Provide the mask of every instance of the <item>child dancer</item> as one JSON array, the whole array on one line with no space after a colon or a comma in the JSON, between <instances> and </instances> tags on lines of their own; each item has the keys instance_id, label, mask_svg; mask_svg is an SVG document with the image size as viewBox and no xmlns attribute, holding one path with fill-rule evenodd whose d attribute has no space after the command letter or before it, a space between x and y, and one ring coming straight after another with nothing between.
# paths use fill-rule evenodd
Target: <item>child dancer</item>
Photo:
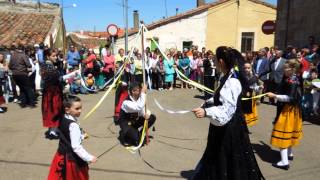
<instances>
[{"instance_id":1,"label":"child dancer","mask_svg":"<svg viewBox=\"0 0 320 180\"><path fill-rule=\"evenodd\" d=\"M74 76L79 72L75 71L67 75L62 76L59 71L54 65L57 60L57 52L53 50L50 50L47 56L48 60L41 65L41 75L43 82L42 112L43 122L43 126L50 129L46 132L46 137L50 139L57 139L58 137L56 130L59 124L59 120L62 119L63 105L62 107L63 93L63 87L62 82L66 79Z\"/></svg>"},{"instance_id":2,"label":"child dancer","mask_svg":"<svg viewBox=\"0 0 320 180\"><path fill-rule=\"evenodd\" d=\"M78 118L81 114L82 106L81 99L75 96L69 96L64 99L63 104L65 112L64 117L61 121L59 126L60 136L59 146L57 151L53 159L48 177L48 180L56 180L60 179L73 180L85 180L89 179L88 169L88 163L95 163L97 160L97 158L86 151L81 144L81 143L84 138L84 136L78 123Z\"/></svg>"},{"instance_id":3,"label":"child dancer","mask_svg":"<svg viewBox=\"0 0 320 180\"><path fill-rule=\"evenodd\" d=\"M262 89L263 89L263 85L258 85L259 82L257 77L253 75L252 66L249 62L245 62L247 63L244 63L244 69L246 81L243 85L242 97L246 98L250 98L254 96L255 94L255 92L257 92ZM258 114L257 109L256 100L252 99L247 100L241 101L242 105L242 110L244 114L246 122L246 123L248 126L252 126L256 124L258 120Z\"/></svg>"},{"instance_id":4,"label":"child dancer","mask_svg":"<svg viewBox=\"0 0 320 180\"><path fill-rule=\"evenodd\" d=\"M129 87L129 96L122 102L119 118L119 124L121 129L119 133L119 138L120 142L124 145L128 145L139 146L139 140L142 134L142 130L138 130L143 127L145 119L147 119L149 128L154 124L156 120L156 116L149 111L145 112L145 109L147 85L144 85L142 88L139 82L132 82Z\"/></svg>"},{"instance_id":5,"label":"child dancer","mask_svg":"<svg viewBox=\"0 0 320 180\"><path fill-rule=\"evenodd\" d=\"M275 121L271 139L271 144L276 147L280 148L281 160L277 163L272 165L275 167L287 170L289 169L289 163L288 159L293 161L292 146L298 145L300 140L302 137L302 116L300 104L301 94L302 89L300 84L300 80L296 74L298 74L300 70L300 63L294 59L289 59L284 66L284 74L285 76L281 84L280 90L279 94L275 94L270 92L266 93L269 98L275 98L278 102L277 115Z\"/></svg>"},{"instance_id":6,"label":"child dancer","mask_svg":"<svg viewBox=\"0 0 320 180\"><path fill-rule=\"evenodd\" d=\"M47 61L41 65L40 71L43 82L43 87L42 108L43 126L50 129L46 132L46 137L50 139L57 139L58 137L56 130L59 124L59 120L62 118L62 114L63 110L62 103L63 89L61 76L58 70L54 65L57 60L57 52L53 50L50 50L47 56Z\"/></svg>"}]
</instances>

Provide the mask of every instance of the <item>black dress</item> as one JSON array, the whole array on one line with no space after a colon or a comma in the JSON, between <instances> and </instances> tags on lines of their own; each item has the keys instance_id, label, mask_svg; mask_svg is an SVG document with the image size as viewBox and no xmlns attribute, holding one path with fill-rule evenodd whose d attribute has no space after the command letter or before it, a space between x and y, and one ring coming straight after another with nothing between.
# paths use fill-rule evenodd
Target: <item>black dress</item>
<instances>
[{"instance_id":1,"label":"black dress","mask_svg":"<svg viewBox=\"0 0 320 180\"><path fill-rule=\"evenodd\" d=\"M240 101L241 95L239 95L237 103L237 109L231 120L223 126L216 126L210 123L207 146L198 166L197 171L193 179L196 180L259 180L264 178L258 166L253 152L248 134L248 130L242 113L240 107ZM222 104L219 100L221 88L222 88L229 76L226 76L222 78L220 87L217 90L214 97L214 107ZM231 78L235 78L232 74Z\"/></svg>"}]
</instances>

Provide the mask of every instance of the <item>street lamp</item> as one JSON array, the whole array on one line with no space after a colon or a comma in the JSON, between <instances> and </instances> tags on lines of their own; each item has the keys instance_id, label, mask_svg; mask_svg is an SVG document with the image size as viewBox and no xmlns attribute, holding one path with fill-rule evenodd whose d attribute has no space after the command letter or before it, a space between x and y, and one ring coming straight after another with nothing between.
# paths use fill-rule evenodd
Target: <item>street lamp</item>
<instances>
[{"instance_id":1,"label":"street lamp","mask_svg":"<svg viewBox=\"0 0 320 180\"><path fill-rule=\"evenodd\" d=\"M63 6L63 0L61 0L60 3L60 10L61 18L61 22L63 25L63 36L62 40L63 50L63 54L65 54L66 50L66 45L65 43L66 39L65 41L66 32L64 24L63 9L66 8L76 8L77 6L78 5L74 3L71 5L67 6Z\"/></svg>"},{"instance_id":2,"label":"street lamp","mask_svg":"<svg viewBox=\"0 0 320 180\"><path fill-rule=\"evenodd\" d=\"M77 4L73 3L72 5L64 6L61 8L76 8L77 6Z\"/></svg>"}]
</instances>

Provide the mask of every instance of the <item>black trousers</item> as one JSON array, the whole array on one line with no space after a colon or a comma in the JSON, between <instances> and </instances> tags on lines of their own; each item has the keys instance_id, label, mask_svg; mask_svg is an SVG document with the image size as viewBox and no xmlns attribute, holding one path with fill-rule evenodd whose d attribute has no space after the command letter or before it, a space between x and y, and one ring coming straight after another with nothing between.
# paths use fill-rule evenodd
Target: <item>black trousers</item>
<instances>
[{"instance_id":1,"label":"black trousers","mask_svg":"<svg viewBox=\"0 0 320 180\"><path fill-rule=\"evenodd\" d=\"M15 82L18 86L20 90L20 95L21 105L29 105L34 106L35 104L35 95L33 89L32 91L32 86L29 77L26 75L13 75L13 78Z\"/></svg>"},{"instance_id":2,"label":"black trousers","mask_svg":"<svg viewBox=\"0 0 320 180\"><path fill-rule=\"evenodd\" d=\"M125 135L124 136L124 141L127 143L131 145L137 146L139 145L139 141L142 133L142 131L139 131L138 128L143 127L144 123L144 117L140 117L133 125L129 126L129 127ZM156 116L152 114L151 114L149 119L148 122L148 126L149 128L154 124L156 120Z\"/></svg>"},{"instance_id":3,"label":"black trousers","mask_svg":"<svg viewBox=\"0 0 320 180\"><path fill-rule=\"evenodd\" d=\"M134 75L134 81L139 83L142 84L143 82L143 74L137 74L139 75Z\"/></svg>"},{"instance_id":4,"label":"black trousers","mask_svg":"<svg viewBox=\"0 0 320 180\"><path fill-rule=\"evenodd\" d=\"M104 74L105 74L106 81L107 81L114 77L114 72L111 67L109 70L109 72L105 72Z\"/></svg>"},{"instance_id":5,"label":"black trousers","mask_svg":"<svg viewBox=\"0 0 320 180\"><path fill-rule=\"evenodd\" d=\"M29 76L31 87L35 94L36 90L36 82L35 84L36 73L35 72L33 73Z\"/></svg>"},{"instance_id":6,"label":"black trousers","mask_svg":"<svg viewBox=\"0 0 320 180\"><path fill-rule=\"evenodd\" d=\"M215 81L215 77L213 76L204 76L204 86L208 87L210 89L214 90ZM212 95L206 92L205 93L205 98L206 100L210 98L211 96L212 98Z\"/></svg>"},{"instance_id":7,"label":"black trousers","mask_svg":"<svg viewBox=\"0 0 320 180\"><path fill-rule=\"evenodd\" d=\"M151 73L152 88L153 89L159 89L160 88L159 77L158 73L154 72Z\"/></svg>"}]
</instances>

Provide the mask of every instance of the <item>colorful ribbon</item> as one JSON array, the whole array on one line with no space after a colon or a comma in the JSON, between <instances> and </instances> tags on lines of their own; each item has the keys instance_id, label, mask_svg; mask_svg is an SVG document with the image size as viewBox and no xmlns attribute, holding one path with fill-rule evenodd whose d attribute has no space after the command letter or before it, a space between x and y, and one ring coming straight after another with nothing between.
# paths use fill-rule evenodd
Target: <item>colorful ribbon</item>
<instances>
[{"instance_id":1,"label":"colorful ribbon","mask_svg":"<svg viewBox=\"0 0 320 180\"><path fill-rule=\"evenodd\" d=\"M85 115L84 120L88 119L88 118L101 104L111 91L115 86L116 83L121 76L121 75L125 68L123 67L122 67L118 76L115 78L114 82L113 82L105 93L95 106Z\"/></svg>"},{"instance_id":2,"label":"colorful ribbon","mask_svg":"<svg viewBox=\"0 0 320 180\"><path fill-rule=\"evenodd\" d=\"M154 100L155 104L157 105L160 110L165 111L170 114L185 114L191 112L190 110L183 110L175 111L167 109L162 107L159 102L155 99Z\"/></svg>"},{"instance_id":3,"label":"colorful ribbon","mask_svg":"<svg viewBox=\"0 0 320 180\"><path fill-rule=\"evenodd\" d=\"M267 95L266 93L264 94L262 94L255 96L247 98L241 98L241 100L244 100L257 99Z\"/></svg>"},{"instance_id":4,"label":"colorful ribbon","mask_svg":"<svg viewBox=\"0 0 320 180\"><path fill-rule=\"evenodd\" d=\"M191 80L187 77L180 71L179 72L178 68L175 68L175 72L176 72L178 78L182 81L193 86L198 88L199 89L207 92L211 94L215 91L203 85ZM151 39L157 47L162 55L166 58L164 59L168 59L168 57L166 55L161 49L159 45L154 39L152 36ZM142 24L143 29L144 29L148 32L149 32L147 28L143 25Z\"/></svg>"}]
</instances>

